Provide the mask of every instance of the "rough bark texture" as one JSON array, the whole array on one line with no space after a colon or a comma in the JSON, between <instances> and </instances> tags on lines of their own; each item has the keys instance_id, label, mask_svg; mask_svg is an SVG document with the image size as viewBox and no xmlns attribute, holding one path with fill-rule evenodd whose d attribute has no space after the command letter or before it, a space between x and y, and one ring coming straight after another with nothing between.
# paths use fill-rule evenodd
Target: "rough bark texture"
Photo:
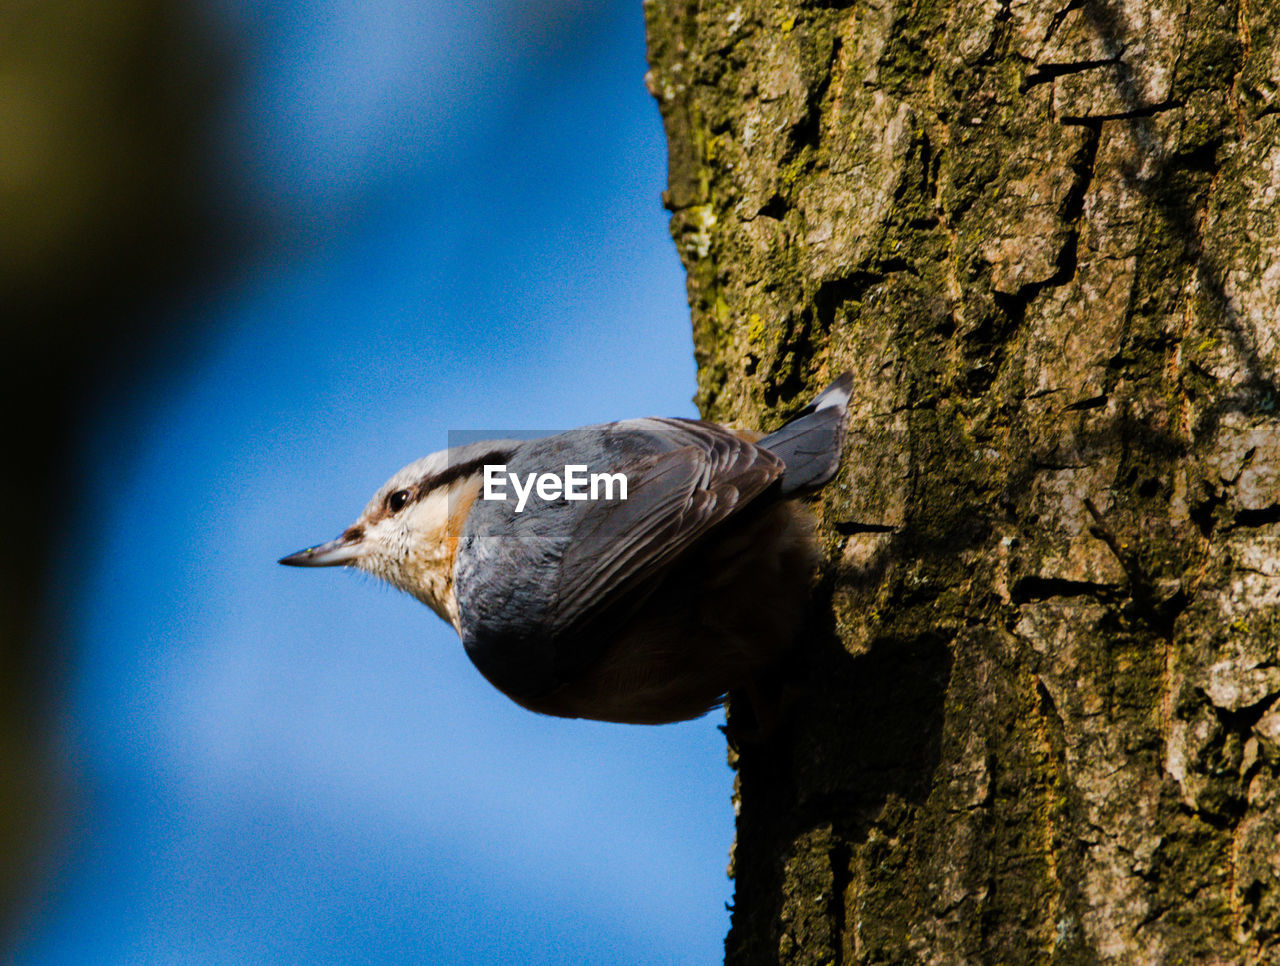
<instances>
[{"instance_id":1,"label":"rough bark texture","mask_svg":"<svg viewBox=\"0 0 1280 966\"><path fill-rule=\"evenodd\" d=\"M668 128L672 230L685 262L700 371L698 400L706 415L772 427L830 376L848 367L857 377L846 468L820 504L828 559L801 677L805 692L784 732L737 755L739 817L728 963L1280 963L1280 394L1280 5L1253 0L875 0L854 4L724 0L648 0L651 84ZM894 533L866 532L857 523L895 524Z\"/></svg>"}]
</instances>

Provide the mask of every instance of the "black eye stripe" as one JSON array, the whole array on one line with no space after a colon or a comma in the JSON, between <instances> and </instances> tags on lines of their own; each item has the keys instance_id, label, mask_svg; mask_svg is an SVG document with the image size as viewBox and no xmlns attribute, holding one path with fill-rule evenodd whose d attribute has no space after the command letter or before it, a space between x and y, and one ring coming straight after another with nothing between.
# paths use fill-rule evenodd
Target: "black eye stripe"
<instances>
[{"instance_id":1,"label":"black eye stripe","mask_svg":"<svg viewBox=\"0 0 1280 966\"><path fill-rule=\"evenodd\" d=\"M450 484L456 481L481 472L487 463L506 463L514 451L506 450L495 450L483 456L464 462L452 463L439 473L423 481L419 490L423 494Z\"/></svg>"},{"instance_id":2,"label":"black eye stripe","mask_svg":"<svg viewBox=\"0 0 1280 966\"><path fill-rule=\"evenodd\" d=\"M450 464L442 471L421 481L414 486L392 492L384 500L385 512L390 515L396 514L410 502L422 498L435 489L447 486L458 480L479 473L487 463L506 463L514 451L506 450L495 450L484 456L463 462Z\"/></svg>"}]
</instances>

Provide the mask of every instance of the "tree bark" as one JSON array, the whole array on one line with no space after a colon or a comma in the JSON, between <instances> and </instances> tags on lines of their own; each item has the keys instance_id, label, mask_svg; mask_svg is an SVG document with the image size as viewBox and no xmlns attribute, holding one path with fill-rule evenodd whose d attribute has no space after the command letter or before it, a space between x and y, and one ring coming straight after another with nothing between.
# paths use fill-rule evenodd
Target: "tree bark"
<instances>
[{"instance_id":1,"label":"tree bark","mask_svg":"<svg viewBox=\"0 0 1280 966\"><path fill-rule=\"evenodd\" d=\"M860 4L745 0L647 0L652 87L668 129L672 231L687 269L699 373L698 402L706 416L770 429L841 369L856 374L845 468L818 505L826 557L799 673L803 696L776 737L733 753L740 811L732 872L737 883L727 963L1260 963L1280 961L1280 416L1280 5L1250 0L872 0Z\"/></svg>"}]
</instances>

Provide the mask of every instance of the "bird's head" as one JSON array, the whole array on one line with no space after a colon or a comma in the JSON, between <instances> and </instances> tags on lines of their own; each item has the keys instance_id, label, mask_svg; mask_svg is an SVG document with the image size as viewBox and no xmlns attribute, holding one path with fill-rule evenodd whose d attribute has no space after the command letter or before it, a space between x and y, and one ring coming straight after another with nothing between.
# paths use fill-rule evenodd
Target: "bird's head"
<instances>
[{"instance_id":1,"label":"bird's head","mask_svg":"<svg viewBox=\"0 0 1280 966\"><path fill-rule=\"evenodd\" d=\"M458 538L481 484L485 463L505 463L514 444L508 441L476 443L431 454L401 469L376 492L358 519L337 538L280 558L280 564L303 567L352 566L415 596L457 627L457 609L453 591L453 570Z\"/></svg>"}]
</instances>

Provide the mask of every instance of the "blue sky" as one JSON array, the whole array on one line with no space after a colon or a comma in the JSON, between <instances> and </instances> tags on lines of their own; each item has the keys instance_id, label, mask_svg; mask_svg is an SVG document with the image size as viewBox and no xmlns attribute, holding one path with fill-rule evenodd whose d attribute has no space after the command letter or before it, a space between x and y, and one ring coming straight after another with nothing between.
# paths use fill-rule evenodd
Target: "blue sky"
<instances>
[{"instance_id":1,"label":"blue sky","mask_svg":"<svg viewBox=\"0 0 1280 966\"><path fill-rule=\"evenodd\" d=\"M211 142L225 168L209 190L281 228L288 243L242 265L233 277L166 309L176 327L211 326L198 351L141 385L110 385L82 435L76 537L60 554L76 651L62 704L68 835L54 855L17 956L20 963L707 963L720 959L731 887L724 871L733 834L720 716L677 726L644 728L542 718L515 707L471 668L454 633L417 602L346 571L297 571L276 566L278 556L338 534L393 470L445 444L450 430L566 427L636 415L693 415L694 370L682 274L660 204L666 154L658 111L646 92L641 4L497 1L480 8L405 0L220 3L203 8L217 30L248 43L239 93Z\"/></svg>"}]
</instances>

